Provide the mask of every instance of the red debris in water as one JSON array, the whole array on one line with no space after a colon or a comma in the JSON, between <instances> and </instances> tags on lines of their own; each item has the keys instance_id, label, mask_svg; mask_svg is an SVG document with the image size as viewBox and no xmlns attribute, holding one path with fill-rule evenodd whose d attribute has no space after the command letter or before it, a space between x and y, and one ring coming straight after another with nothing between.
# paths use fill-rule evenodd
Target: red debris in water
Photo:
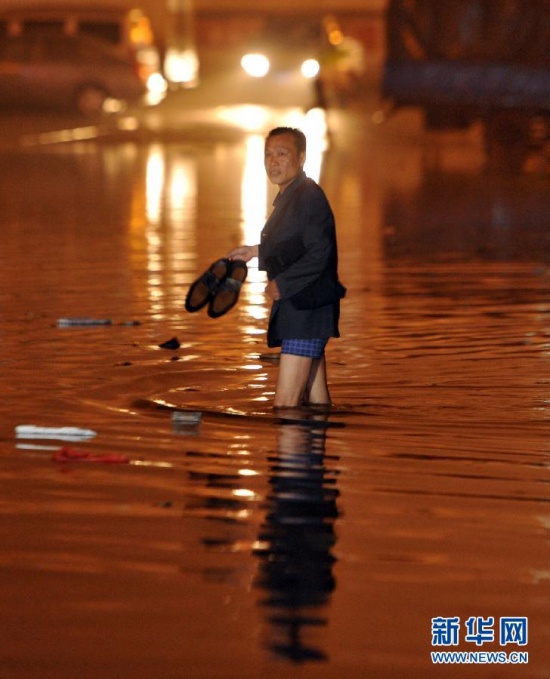
<instances>
[{"instance_id":1,"label":"red debris in water","mask_svg":"<svg viewBox=\"0 0 550 679\"><path fill-rule=\"evenodd\" d=\"M80 451L68 447L64 447L54 453L52 459L56 462L64 462L79 461L105 463L115 463L122 464L130 462L130 458L124 455L112 454L97 454L85 451Z\"/></svg>"}]
</instances>

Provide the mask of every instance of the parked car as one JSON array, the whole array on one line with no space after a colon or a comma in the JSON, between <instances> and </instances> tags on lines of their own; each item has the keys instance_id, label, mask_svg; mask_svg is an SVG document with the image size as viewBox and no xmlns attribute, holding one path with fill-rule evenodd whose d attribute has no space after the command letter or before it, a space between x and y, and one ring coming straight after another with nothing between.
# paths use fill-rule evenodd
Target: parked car
<instances>
[{"instance_id":1,"label":"parked car","mask_svg":"<svg viewBox=\"0 0 550 679\"><path fill-rule=\"evenodd\" d=\"M27 30L18 35L0 35L0 106L60 107L74 110L86 116L97 115L112 101L134 101L146 98L148 91L147 83L132 60L121 56L105 42L82 34L69 35L42 26Z\"/></svg>"},{"instance_id":2,"label":"parked car","mask_svg":"<svg viewBox=\"0 0 550 679\"><path fill-rule=\"evenodd\" d=\"M120 7L113 7L102 1L93 0L85 5L81 3L77 6L51 0L32 5L11 0L11 6L0 12L0 34L19 36L26 32L44 29L57 31L61 34L76 36L85 35L109 44L119 56L134 60L144 79L151 75L160 71L160 54L150 19L142 10L135 8L130 10ZM10 5L10 0L6 0L0 4Z\"/></svg>"}]
</instances>

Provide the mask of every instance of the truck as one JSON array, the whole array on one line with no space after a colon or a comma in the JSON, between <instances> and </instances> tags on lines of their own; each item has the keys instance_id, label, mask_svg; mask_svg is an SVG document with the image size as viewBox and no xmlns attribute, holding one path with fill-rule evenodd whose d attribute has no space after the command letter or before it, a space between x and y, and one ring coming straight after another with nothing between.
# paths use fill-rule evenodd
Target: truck
<instances>
[{"instance_id":1,"label":"truck","mask_svg":"<svg viewBox=\"0 0 550 679\"><path fill-rule=\"evenodd\" d=\"M549 141L550 85L550 0L398 0L389 0L386 11L386 56L384 61L381 86L383 100L394 110L404 107L419 107L426 130L466 129L478 121L482 124L485 151L489 161L516 169L522 168L529 154L536 153L548 158Z\"/></svg>"}]
</instances>

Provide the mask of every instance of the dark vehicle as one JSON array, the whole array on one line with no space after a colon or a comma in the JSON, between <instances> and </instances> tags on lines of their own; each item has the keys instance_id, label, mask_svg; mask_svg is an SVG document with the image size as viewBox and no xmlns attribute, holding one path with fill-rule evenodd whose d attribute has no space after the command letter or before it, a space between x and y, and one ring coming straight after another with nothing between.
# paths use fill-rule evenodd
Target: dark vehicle
<instances>
[{"instance_id":1,"label":"dark vehicle","mask_svg":"<svg viewBox=\"0 0 550 679\"><path fill-rule=\"evenodd\" d=\"M251 36L242 47L243 51L241 64L247 73L253 77L264 77L270 74L275 77L284 77L288 75L300 75L306 78L311 78L316 76L319 70L318 58L323 46L323 35L321 25L314 21L309 22L298 21L291 19L276 17L267 20L261 31L256 35Z\"/></svg>"},{"instance_id":2,"label":"dark vehicle","mask_svg":"<svg viewBox=\"0 0 550 679\"><path fill-rule=\"evenodd\" d=\"M287 105L308 107L329 105L350 94L362 74L363 62L362 46L344 35L335 17L293 14L272 15L259 12L217 22L204 23L199 26L198 37L201 77L203 81L223 73L225 86L231 87L232 100L283 106Z\"/></svg>"},{"instance_id":3,"label":"dark vehicle","mask_svg":"<svg viewBox=\"0 0 550 679\"><path fill-rule=\"evenodd\" d=\"M43 27L39 30L28 30L19 35L0 35L0 104L4 107L56 107L72 109L86 116L96 115L102 112L108 102L135 101L145 98L148 92L146 84L137 71L133 62L121 57L104 43L84 35L66 35L54 30L47 30Z\"/></svg>"},{"instance_id":4,"label":"dark vehicle","mask_svg":"<svg viewBox=\"0 0 550 679\"><path fill-rule=\"evenodd\" d=\"M382 92L394 107L415 106L423 110L427 129L466 128L476 121L484 123L486 149L490 157L504 153L513 164L520 165L531 149L547 149L550 105L550 0L454 0L448 3L437 0L390 0L387 12L387 59L384 66Z\"/></svg>"},{"instance_id":5,"label":"dark vehicle","mask_svg":"<svg viewBox=\"0 0 550 679\"><path fill-rule=\"evenodd\" d=\"M294 17L269 17L259 33L251 37L243 48L244 52L241 61L242 68L252 77L271 78L275 86L291 80L304 82L314 86L316 104L324 107L350 95L363 73L363 56L359 43L344 36L335 17L328 15L323 18L300 20Z\"/></svg>"}]
</instances>

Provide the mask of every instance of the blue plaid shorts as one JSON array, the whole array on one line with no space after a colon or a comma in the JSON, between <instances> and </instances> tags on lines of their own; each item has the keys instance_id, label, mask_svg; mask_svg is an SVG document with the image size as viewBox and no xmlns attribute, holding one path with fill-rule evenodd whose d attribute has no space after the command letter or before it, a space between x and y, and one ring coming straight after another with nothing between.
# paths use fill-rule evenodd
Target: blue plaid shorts
<instances>
[{"instance_id":1,"label":"blue plaid shorts","mask_svg":"<svg viewBox=\"0 0 550 679\"><path fill-rule=\"evenodd\" d=\"M281 353L307 357L314 359L320 359L324 355L324 351L329 339L282 339Z\"/></svg>"}]
</instances>

